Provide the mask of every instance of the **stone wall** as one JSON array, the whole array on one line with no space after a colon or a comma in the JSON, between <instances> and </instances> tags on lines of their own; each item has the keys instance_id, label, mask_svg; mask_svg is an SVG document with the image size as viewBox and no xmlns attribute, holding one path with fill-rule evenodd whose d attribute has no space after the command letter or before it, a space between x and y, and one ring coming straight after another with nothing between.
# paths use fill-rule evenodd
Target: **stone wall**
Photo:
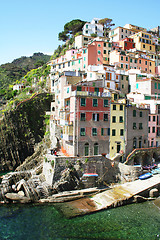
<instances>
[{"instance_id":1,"label":"stone wall","mask_svg":"<svg viewBox=\"0 0 160 240\"><path fill-rule=\"evenodd\" d=\"M107 185L111 183L114 183L120 180L120 178L121 174L119 170L118 163L115 162L114 164L108 159L102 156L81 157L56 157L50 154L47 154L44 161L43 166L43 173L45 177L48 184L53 184L60 179L62 172L67 168L69 164L72 164L77 171L78 174L81 179L83 175L83 174L87 172L92 173L97 173L98 175L98 185Z\"/></svg>"}]
</instances>

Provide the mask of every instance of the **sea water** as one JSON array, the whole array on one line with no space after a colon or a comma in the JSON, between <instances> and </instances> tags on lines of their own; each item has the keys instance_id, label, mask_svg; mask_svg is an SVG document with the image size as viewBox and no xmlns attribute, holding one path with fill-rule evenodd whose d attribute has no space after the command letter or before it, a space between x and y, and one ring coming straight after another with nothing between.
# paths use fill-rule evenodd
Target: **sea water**
<instances>
[{"instance_id":1,"label":"sea water","mask_svg":"<svg viewBox=\"0 0 160 240\"><path fill-rule=\"evenodd\" d=\"M51 240L55 239L59 240L86 239L105 239L116 240L120 239L125 240L149 240L160 239L160 209L151 202L146 202L144 203L133 204L103 211L84 216L68 219L63 216L55 209L53 205L8 205L0 207L0 240L8 239L11 240Z\"/></svg>"}]
</instances>

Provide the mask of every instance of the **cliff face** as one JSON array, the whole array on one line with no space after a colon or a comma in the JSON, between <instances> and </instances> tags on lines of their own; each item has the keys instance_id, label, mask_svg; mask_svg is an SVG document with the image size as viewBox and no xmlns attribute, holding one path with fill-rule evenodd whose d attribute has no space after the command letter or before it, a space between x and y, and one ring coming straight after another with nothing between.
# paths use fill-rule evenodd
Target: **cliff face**
<instances>
[{"instance_id":1,"label":"cliff face","mask_svg":"<svg viewBox=\"0 0 160 240\"><path fill-rule=\"evenodd\" d=\"M38 95L31 99L20 104L17 109L6 114L4 118L0 124L0 171L6 171L13 170L22 163L26 158L34 153L34 145L42 140L45 133L45 126L44 122L45 118L45 111L49 111L51 103L53 96L45 93Z\"/></svg>"}]
</instances>

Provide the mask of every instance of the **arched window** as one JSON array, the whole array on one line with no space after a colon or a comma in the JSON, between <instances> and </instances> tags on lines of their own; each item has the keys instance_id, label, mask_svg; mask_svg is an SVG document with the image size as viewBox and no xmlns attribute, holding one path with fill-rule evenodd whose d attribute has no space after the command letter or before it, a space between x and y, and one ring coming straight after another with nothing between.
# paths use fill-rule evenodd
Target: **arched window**
<instances>
[{"instance_id":1,"label":"arched window","mask_svg":"<svg viewBox=\"0 0 160 240\"><path fill-rule=\"evenodd\" d=\"M99 149L98 143L94 143L94 155L98 155Z\"/></svg>"},{"instance_id":2,"label":"arched window","mask_svg":"<svg viewBox=\"0 0 160 240\"><path fill-rule=\"evenodd\" d=\"M84 147L85 153L84 155L87 156L89 155L89 143L85 143L85 149Z\"/></svg>"}]
</instances>

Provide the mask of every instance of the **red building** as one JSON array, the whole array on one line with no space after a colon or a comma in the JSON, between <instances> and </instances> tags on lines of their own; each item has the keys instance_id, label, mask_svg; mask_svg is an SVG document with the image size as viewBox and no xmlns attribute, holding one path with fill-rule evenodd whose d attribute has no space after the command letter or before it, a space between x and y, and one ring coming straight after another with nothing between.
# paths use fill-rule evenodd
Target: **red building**
<instances>
[{"instance_id":1,"label":"red building","mask_svg":"<svg viewBox=\"0 0 160 240\"><path fill-rule=\"evenodd\" d=\"M111 96L109 92L104 92L103 88L84 86L77 86L73 85L75 86L71 86L71 91L69 95L63 100L69 105L69 109L66 113L66 118L72 129L69 133L73 136L68 137L66 136L67 132L66 130L63 131L63 146L67 153L70 155L88 156L97 155L104 153L109 153L109 145L110 123L110 108ZM64 129L68 128L68 126L65 126Z\"/></svg>"},{"instance_id":2,"label":"red building","mask_svg":"<svg viewBox=\"0 0 160 240\"><path fill-rule=\"evenodd\" d=\"M135 43L134 43L132 38L126 38L121 41L119 41L119 45L121 46L123 50L127 50L135 48Z\"/></svg>"}]
</instances>

